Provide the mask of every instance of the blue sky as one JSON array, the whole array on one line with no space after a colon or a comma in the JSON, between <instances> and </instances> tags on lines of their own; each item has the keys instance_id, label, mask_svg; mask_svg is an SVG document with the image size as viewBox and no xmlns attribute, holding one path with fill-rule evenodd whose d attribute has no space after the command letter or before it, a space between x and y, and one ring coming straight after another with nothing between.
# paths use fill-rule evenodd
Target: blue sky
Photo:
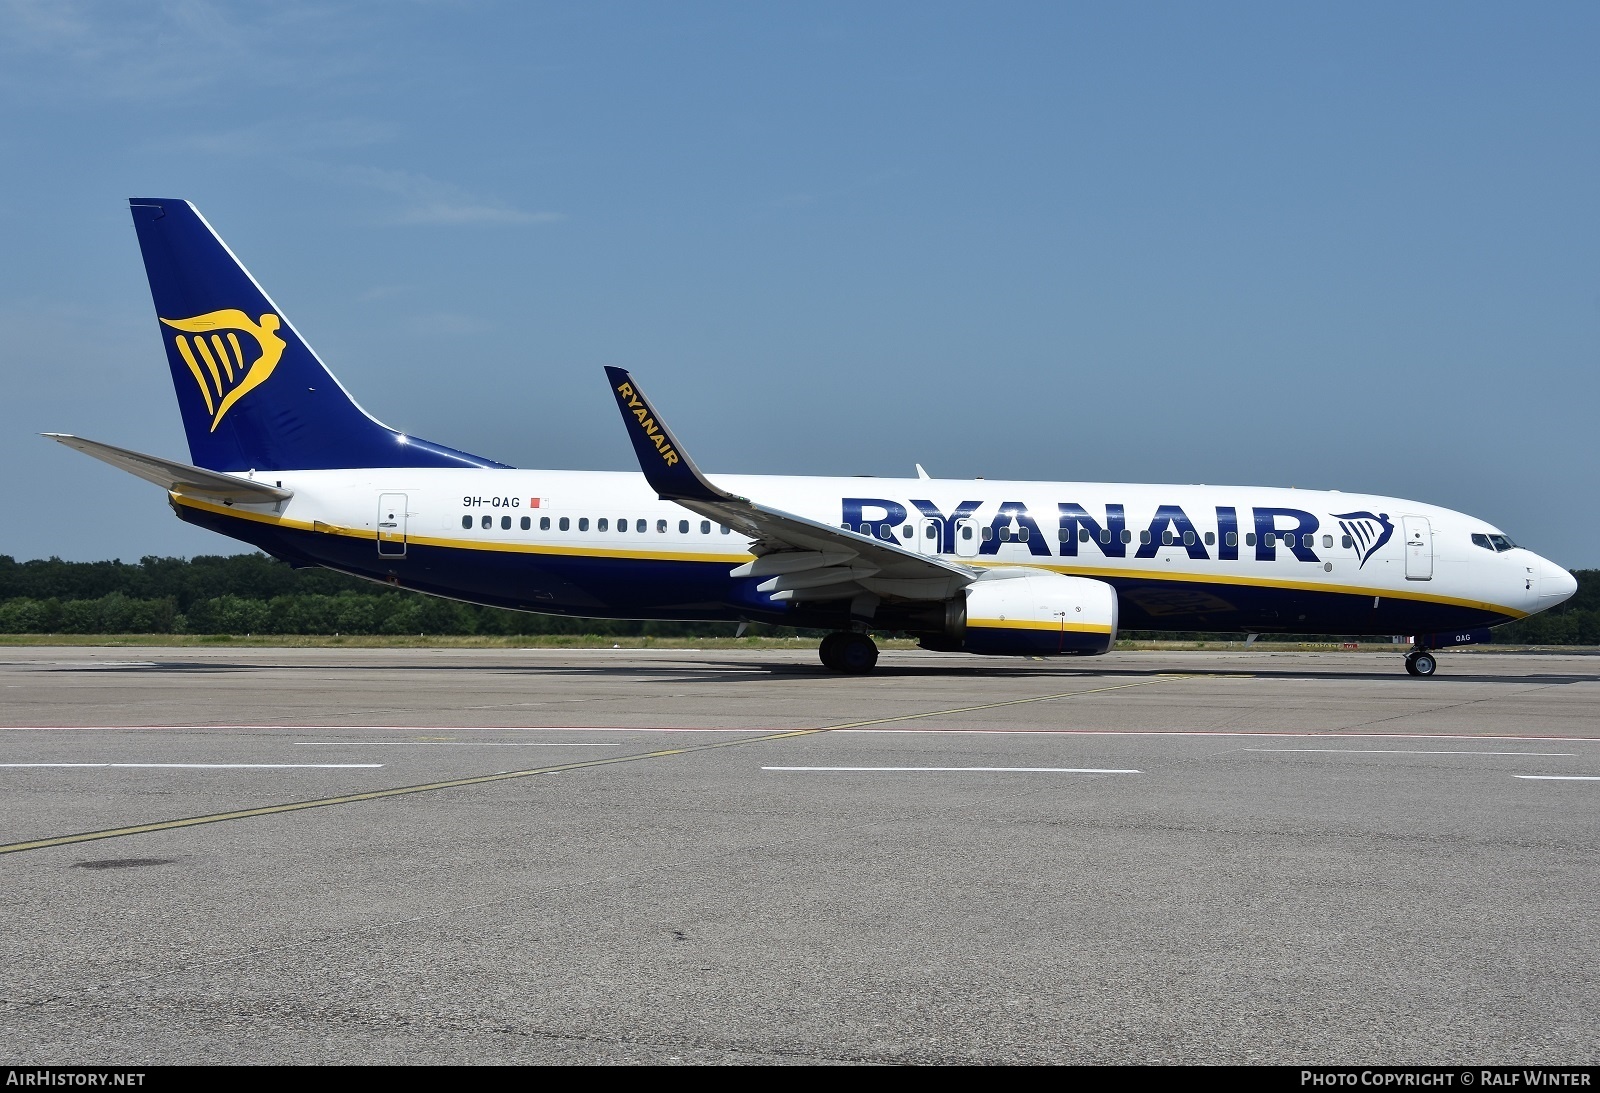
<instances>
[{"instance_id":1,"label":"blue sky","mask_svg":"<svg viewBox=\"0 0 1600 1093\"><path fill-rule=\"evenodd\" d=\"M0 4L0 378L0 555L84 559L229 552L239 545L178 523L154 488L34 436L48 429L188 458L125 200L133 195L192 199L367 409L407 432L525 467L633 469L631 452L603 385L602 364L632 368L706 470L901 476L920 461L936 476L1275 484L1396 494L1473 512L1564 565L1600 567L1600 468L1593 425L1600 379L1600 5L1584 4L824 4L789 4Z\"/></svg>"}]
</instances>

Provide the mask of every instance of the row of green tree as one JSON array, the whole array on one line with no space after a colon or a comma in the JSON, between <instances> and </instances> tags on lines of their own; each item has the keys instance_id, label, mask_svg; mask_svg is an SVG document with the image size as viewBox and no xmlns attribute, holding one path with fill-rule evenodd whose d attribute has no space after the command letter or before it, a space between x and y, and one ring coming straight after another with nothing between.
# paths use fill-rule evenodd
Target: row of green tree
<instances>
[{"instance_id":1,"label":"row of green tree","mask_svg":"<svg viewBox=\"0 0 1600 1093\"><path fill-rule=\"evenodd\" d=\"M54 559L20 562L0 554L0 633L82 633L538 635L555 634L714 636L732 634L733 623L655 623L564 618L475 606L383 588L327 570L297 570L261 554L185 558L146 557L137 563L109 562L77 563ZM1527 644L1600 645L1600 570L1579 570L1577 594L1560 608L1497 628L1496 641ZM760 628L760 633L793 634L792 629Z\"/></svg>"},{"instance_id":2,"label":"row of green tree","mask_svg":"<svg viewBox=\"0 0 1600 1093\"><path fill-rule=\"evenodd\" d=\"M0 554L0 633L46 634L161 633L297 635L487 635L732 636L736 624L621 621L565 618L477 606L382 587L321 568L298 570L262 554L185 558L145 557L139 562L67 562L56 558L21 562ZM797 632L789 628L753 627L750 632L783 637Z\"/></svg>"}]
</instances>

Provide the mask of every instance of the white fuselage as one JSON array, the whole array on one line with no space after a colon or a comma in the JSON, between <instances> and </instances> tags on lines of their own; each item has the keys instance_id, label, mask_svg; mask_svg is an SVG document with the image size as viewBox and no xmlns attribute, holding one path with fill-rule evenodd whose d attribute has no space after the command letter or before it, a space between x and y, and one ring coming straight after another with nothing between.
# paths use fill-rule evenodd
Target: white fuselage
<instances>
[{"instance_id":1,"label":"white fuselage","mask_svg":"<svg viewBox=\"0 0 1600 1093\"><path fill-rule=\"evenodd\" d=\"M1346 606L1333 617L1302 609L1327 592L1372 598L1375 604L1462 609L1454 624L1522 617L1568 597L1575 585L1569 573L1527 550L1479 545L1501 533L1483 520L1437 506L1373 495L1262 487L921 479L722 476L714 479L723 488L823 523L893 539L902 546L977 566L1026 566L1111 581L1133 600L1134 616L1123 625L1191 629L1200 618L1219 628L1384 632L1410 616L1381 613L1365 631ZM520 555L532 566L584 562L587 572L620 574L643 563L676 561L731 568L751 559L747 539L655 495L639 473L404 468L259 473L295 492L281 506L216 506L178 496L180 510L197 510L301 535L299 548L320 563L382 579L387 535L389 560L435 549L442 566ZM544 604L508 590L503 605L620 617L663 617L656 606L633 614L620 602L590 613L552 593ZM452 595L448 572L412 584L438 594ZM313 546L319 538L348 540L336 555L318 556ZM350 539L365 540L370 566L353 565ZM1432 625L1436 614L1423 609L1416 622ZM1246 608L1265 595L1279 606Z\"/></svg>"}]
</instances>

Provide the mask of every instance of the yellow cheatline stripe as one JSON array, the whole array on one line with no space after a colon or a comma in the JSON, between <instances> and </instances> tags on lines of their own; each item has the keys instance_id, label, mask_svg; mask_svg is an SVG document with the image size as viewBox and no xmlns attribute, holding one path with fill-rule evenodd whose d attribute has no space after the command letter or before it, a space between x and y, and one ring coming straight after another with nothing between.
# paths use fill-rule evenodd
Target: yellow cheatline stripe
<instances>
[{"instance_id":1,"label":"yellow cheatline stripe","mask_svg":"<svg viewBox=\"0 0 1600 1093\"><path fill-rule=\"evenodd\" d=\"M4 854L202 825L442 790L695 753L710 750L785 740L837 731L926 718L975 712L1008 706L1057 700L1086 695L1142 687L1191 677L1186 675L1165 673L1149 680L949 709L893 716L824 727L792 730L751 737L491 774L240 810L25 841L0 846L0 854Z\"/></svg>"},{"instance_id":2,"label":"yellow cheatline stripe","mask_svg":"<svg viewBox=\"0 0 1600 1093\"><path fill-rule=\"evenodd\" d=\"M981 568L1029 568L1097 579L1121 578L1182 583L1274 588L1308 592L1401 599L1492 611L1514 619L1527 617L1527 613L1507 606L1481 601L1436 595L1407 589L1326 585L1244 575L1184 573L1030 563L980 561L972 558L955 558L956 562ZM426 546L563 556L648 560L726 562L737 565L750 560L749 554L707 554L667 551L648 551L486 541L407 534L408 542ZM374 532L288 518L269 513L242 511L174 493L172 497L177 503L237 519L269 523L287 528L375 539Z\"/></svg>"},{"instance_id":3,"label":"yellow cheatline stripe","mask_svg":"<svg viewBox=\"0 0 1600 1093\"><path fill-rule=\"evenodd\" d=\"M1088 623L1062 623L1058 620L1046 621L1005 619L968 619L967 627L1010 629L1023 629L1056 632L1075 632L1108 634L1112 632L1111 626Z\"/></svg>"}]
</instances>

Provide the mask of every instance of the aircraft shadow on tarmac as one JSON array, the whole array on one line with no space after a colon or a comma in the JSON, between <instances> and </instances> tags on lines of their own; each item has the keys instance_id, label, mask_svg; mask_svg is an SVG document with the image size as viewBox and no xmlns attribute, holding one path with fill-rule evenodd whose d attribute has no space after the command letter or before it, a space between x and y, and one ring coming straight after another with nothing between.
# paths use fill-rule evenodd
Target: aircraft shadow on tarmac
<instances>
[{"instance_id":1,"label":"aircraft shadow on tarmac","mask_svg":"<svg viewBox=\"0 0 1600 1093\"><path fill-rule=\"evenodd\" d=\"M881 664L869 678L1076 679L1152 679L1164 676L1336 681L1405 681L1422 687L1464 683L1503 683L1527 685L1564 685L1600 681L1600 674L1541 672L1499 675L1450 672L1444 664L1437 676L1413 682L1389 667L1367 671L1326 671L1303 667L1261 668L1137 668L1106 666L1069 658L1063 661L1040 661L1001 666L937 662L913 665ZM637 683L747 683L759 676L844 683L864 677L833 673L818 665L788 662L768 663L698 658L694 665L670 663L657 666L635 662L625 665L542 665L442 663L438 664L388 663L317 665L315 669L367 673L403 670L409 673L490 673L531 677L580 676L630 679ZM160 674L220 674L302 670L314 667L306 664L208 663L171 661L107 665L53 666L46 671L69 672Z\"/></svg>"}]
</instances>

